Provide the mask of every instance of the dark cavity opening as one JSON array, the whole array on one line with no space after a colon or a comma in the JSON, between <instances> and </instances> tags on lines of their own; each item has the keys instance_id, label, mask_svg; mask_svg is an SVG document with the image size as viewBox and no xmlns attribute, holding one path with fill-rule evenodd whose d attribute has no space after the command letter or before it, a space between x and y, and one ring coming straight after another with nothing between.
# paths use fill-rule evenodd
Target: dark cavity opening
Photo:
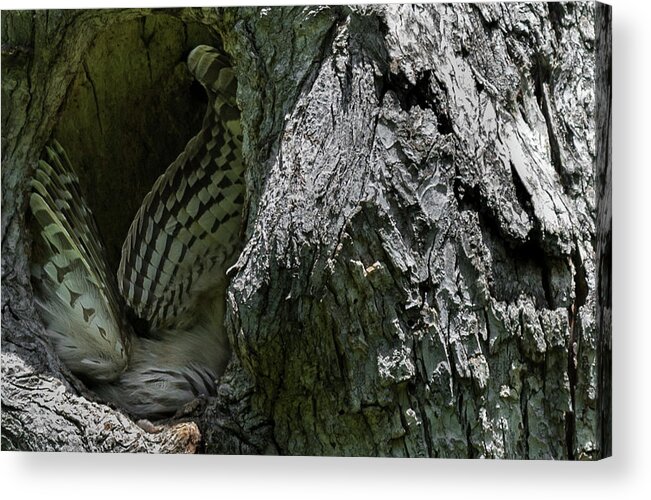
<instances>
[{"instance_id":1,"label":"dark cavity opening","mask_svg":"<svg viewBox=\"0 0 651 500\"><path fill-rule=\"evenodd\" d=\"M107 250L110 267L115 271L119 263L122 244L136 212L155 181L184 148L189 139L201 129L207 102L205 91L193 78L186 66L187 55L196 45L205 44L220 47L220 41L208 27L196 22L187 22L160 9L148 16L112 25L98 35L92 44L69 90L53 135L66 150L78 174L87 201L96 219Z\"/></svg>"}]
</instances>

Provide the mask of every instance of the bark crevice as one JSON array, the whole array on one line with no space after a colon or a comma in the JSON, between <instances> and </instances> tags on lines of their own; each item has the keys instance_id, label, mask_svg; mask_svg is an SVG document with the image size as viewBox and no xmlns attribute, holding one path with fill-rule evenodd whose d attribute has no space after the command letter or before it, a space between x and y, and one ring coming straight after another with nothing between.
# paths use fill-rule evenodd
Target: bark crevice
<instances>
[{"instance_id":1,"label":"bark crevice","mask_svg":"<svg viewBox=\"0 0 651 500\"><path fill-rule=\"evenodd\" d=\"M2 202L3 334L3 448L172 451L399 456L594 459L610 453L610 221L609 104L609 10L595 4L523 4L461 4L169 10L163 20L148 10L53 12L30 16L3 13L3 198ZM120 412L85 398L78 386L70 384L35 320L27 271L29 238L25 231L25 180L52 132L75 139L73 121L57 121L81 95L89 98L89 118L106 134L115 121L103 111L102 66L83 59L106 21L132 23L146 81L160 87L156 51L166 46L159 30L169 30L184 48L200 37L192 23L206 26L236 63L246 162L247 206L243 253L231 272L226 324L234 355L215 397L205 399L153 434L143 431ZM182 51L168 69L184 87L186 120L168 119L170 133L183 143L180 123L190 123L192 109L203 109L179 63ZM54 390L66 413L58 414L41 401ZM86 169L89 189L102 185L101 170ZM62 431L51 438L38 432L45 423ZM95 429L88 422L99 415L112 429ZM86 168L93 160L79 146L80 164ZM160 147L146 161L165 164ZM75 85L74 76L82 66L87 76ZM67 432L74 436L68 449L61 441ZM149 134L133 141L150 144ZM97 208L110 218L113 208ZM156 130L143 118L143 130ZM117 226L111 241L121 241ZM25 373L33 387L20 382Z\"/></svg>"}]
</instances>

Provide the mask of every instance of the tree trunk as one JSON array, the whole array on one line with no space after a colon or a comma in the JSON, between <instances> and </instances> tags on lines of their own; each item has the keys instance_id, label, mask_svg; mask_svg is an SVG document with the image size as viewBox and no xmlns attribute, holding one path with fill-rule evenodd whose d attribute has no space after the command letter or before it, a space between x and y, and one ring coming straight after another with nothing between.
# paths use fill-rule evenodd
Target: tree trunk
<instances>
[{"instance_id":1,"label":"tree trunk","mask_svg":"<svg viewBox=\"0 0 651 500\"><path fill-rule=\"evenodd\" d=\"M2 207L2 449L134 451L443 457L597 459L610 454L610 8L595 3L515 4L509 3L276 8L3 12ZM26 230L26 182L49 137L57 137L81 168L80 176L114 260L131 217L154 179L184 146L204 108L191 92L189 76L179 61L198 42L221 46L235 62L242 119L248 195L244 250L231 276L226 324L234 355L216 396L159 425L136 425L119 411L102 404L58 362L34 310L28 270L30 237Z\"/></svg>"}]
</instances>

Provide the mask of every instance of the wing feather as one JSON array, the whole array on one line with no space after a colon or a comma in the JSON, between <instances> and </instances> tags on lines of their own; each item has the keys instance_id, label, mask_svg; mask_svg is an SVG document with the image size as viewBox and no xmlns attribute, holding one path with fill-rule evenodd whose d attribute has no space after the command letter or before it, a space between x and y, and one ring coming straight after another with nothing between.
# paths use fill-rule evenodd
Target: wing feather
<instances>
[{"instance_id":1,"label":"wing feather","mask_svg":"<svg viewBox=\"0 0 651 500\"><path fill-rule=\"evenodd\" d=\"M49 161L40 160L31 183L30 207L34 242L31 272L37 307L46 325L46 329L60 357L73 372L100 381L114 380L126 368L128 353L128 331L125 326L114 280L108 268L96 224L81 194L78 180L64 151L57 142L46 150Z\"/></svg>"},{"instance_id":2,"label":"wing feather","mask_svg":"<svg viewBox=\"0 0 651 500\"><path fill-rule=\"evenodd\" d=\"M135 217L124 244L118 275L118 286L127 302L140 317L149 321L152 328L181 328L191 321L203 294L219 285L224 279L225 270L232 264L237 249L241 214L244 201L243 166L241 155L242 141L238 110L235 101L235 80L233 71L215 49L200 45L189 57L189 67L208 92L209 102L201 131L188 143L185 149L154 184Z\"/></svg>"}]
</instances>

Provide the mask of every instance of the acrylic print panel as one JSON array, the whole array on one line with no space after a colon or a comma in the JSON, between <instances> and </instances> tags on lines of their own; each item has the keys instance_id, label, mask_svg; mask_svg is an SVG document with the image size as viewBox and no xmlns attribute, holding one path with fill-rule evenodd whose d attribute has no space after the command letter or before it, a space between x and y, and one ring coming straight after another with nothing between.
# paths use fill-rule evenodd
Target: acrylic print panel
<instances>
[{"instance_id":1,"label":"acrylic print panel","mask_svg":"<svg viewBox=\"0 0 651 500\"><path fill-rule=\"evenodd\" d=\"M2 11L2 258L2 450L6 450L548 459L601 459L611 451L610 8L594 2L405 5L17 11Z\"/></svg>"}]
</instances>

